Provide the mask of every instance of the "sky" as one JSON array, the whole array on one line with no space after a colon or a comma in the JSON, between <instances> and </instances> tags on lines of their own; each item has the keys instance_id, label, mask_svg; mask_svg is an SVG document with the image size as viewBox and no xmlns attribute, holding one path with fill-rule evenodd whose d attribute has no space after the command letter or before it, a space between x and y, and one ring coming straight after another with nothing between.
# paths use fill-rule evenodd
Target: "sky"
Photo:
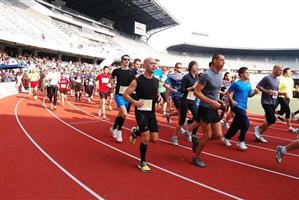
<instances>
[{"instance_id":1,"label":"sky","mask_svg":"<svg viewBox=\"0 0 299 200\"><path fill-rule=\"evenodd\" d=\"M182 0L158 0L160 4L174 16L180 23L180 25L167 30L152 36L149 41L152 46L159 50L165 50L168 46L181 43L192 43L200 45L219 47L244 48L265 49L275 48L279 49L290 48L295 48L299 49L299 0ZM190 34L193 32L204 34L205 36Z\"/></svg>"}]
</instances>

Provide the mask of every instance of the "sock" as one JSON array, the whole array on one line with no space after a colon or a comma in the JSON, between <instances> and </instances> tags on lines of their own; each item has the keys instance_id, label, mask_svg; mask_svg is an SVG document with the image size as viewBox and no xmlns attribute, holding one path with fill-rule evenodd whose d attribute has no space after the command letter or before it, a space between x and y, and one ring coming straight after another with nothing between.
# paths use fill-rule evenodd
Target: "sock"
<instances>
[{"instance_id":1,"label":"sock","mask_svg":"<svg viewBox=\"0 0 299 200\"><path fill-rule=\"evenodd\" d=\"M119 122L119 118L121 117L117 116L115 119L115 121L113 127L114 130L117 129Z\"/></svg>"},{"instance_id":2,"label":"sock","mask_svg":"<svg viewBox=\"0 0 299 200\"><path fill-rule=\"evenodd\" d=\"M119 119L118 126L118 130L121 130L125 120L126 119L120 116Z\"/></svg>"},{"instance_id":3,"label":"sock","mask_svg":"<svg viewBox=\"0 0 299 200\"><path fill-rule=\"evenodd\" d=\"M286 147L284 145L282 148L282 153L285 154L287 153Z\"/></svg>"},{"instance_id":4,"label":"sock","mask_svg":"<svg viewBox=\"0 0 299 200\"><path fill-rule=\"evenodd\" d=\"M199 127L198 125L196 128L192 130L192 135L196 135L197 133L197 131Z\"/></svg>"},{"instance_id":5,"label":"sock","mask_svg":"<svg viewBox=\"0 0 299 200\"><path fill-rule=\"evenodd\" d=\"M143 143L141 143L140 146L140 151L141 163L145 161L146 161L145 158L147 149L147 145Z\"/></svg>"}]
</instances>

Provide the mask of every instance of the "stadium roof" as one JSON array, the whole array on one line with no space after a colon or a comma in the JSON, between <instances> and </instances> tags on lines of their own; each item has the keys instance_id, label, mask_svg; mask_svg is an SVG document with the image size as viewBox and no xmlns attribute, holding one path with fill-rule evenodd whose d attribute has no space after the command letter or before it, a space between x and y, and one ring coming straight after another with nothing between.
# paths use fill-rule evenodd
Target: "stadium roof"
<instances>
[{"instance_id":1,"label":"stadium roof","mask_svg":"<svg viewBox=\"0 0 299 200\"><path fill-rule=\"evenodd\" d=\"M134 25L135 20L136 21L147 25L147 31L161 28L165 28L174 26L180 24L175 18L171 16L169 12L164 8L155 0L90 0L86 1L80 0L65 0L65 6L100 21L104 18L114 21L114 27L118 30L131 34L133 33ZM48 2L52 2L54 0L47 0Z\"/></svg>"},{"instance_id":2,"label":"stadium roof","mask_svg":"<svg viewBox=\"0 0 299 200\"><path fill-rule=\"evenodd\" d=\"M237 48L217 47L201 46L193 44L189 44L185 43L183 44L179 44L171 46L167 48L167 51L178 52L182 53L185 52L197 54L213 54L220 53L225 55L229 55L250 56L295 56L299 57L299 49L263 49Z\"/></svg>"}]
</instances>

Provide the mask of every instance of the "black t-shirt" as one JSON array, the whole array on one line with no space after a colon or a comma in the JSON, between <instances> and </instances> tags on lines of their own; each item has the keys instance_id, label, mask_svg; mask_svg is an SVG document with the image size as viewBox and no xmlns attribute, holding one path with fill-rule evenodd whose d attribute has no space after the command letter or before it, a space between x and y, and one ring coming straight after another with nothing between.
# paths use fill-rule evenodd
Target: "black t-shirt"
<instances>
[{"instance_id":1,"label":"black t-shirt","mask_svg":"<svg viewBox=\"0 0 299 200\"><path fill-rule=\"evenodd\" d=\"M124 91L124 87L128 87L130 84L135 78L134 72L130 69L125 70L120 68L114 69L111 75L114 80L116 76L117 83L116 86L115 94L120 95L122 95ZM121 88L121 92L120 90Z\"/></svg>"},{"instance_id":2,"label":"black t-shirt","mask_svg":"<svg viewBox=\"0 0 299 200\"><path fill-rule=\"evenodd\" d=\"M154 77L150 79L146 78L144 75L140 75L136 80L137 81L136 96L137 100L142 99L148 100L152 100L152 111L156 110L155 109L155 105L157 101L158 93L159 81L158 79Z\"/></svg>"},{"instance_id":3,"label":"black t-shirt","mask_svg":"<svg viewBox=\"0 0 299 200\"><path fill-rule=\"evenodd\" d=\"M187 88L192 87L196 82L197 80L198 82L198 77L197 75L193 77L191 73L187 73L189 74L184 75L182 80L181 87L181 89L180 87L182 94L183 92L183 98L186 99L188 95L189 91L187 91Z\"/></svg>"}]
</instances>

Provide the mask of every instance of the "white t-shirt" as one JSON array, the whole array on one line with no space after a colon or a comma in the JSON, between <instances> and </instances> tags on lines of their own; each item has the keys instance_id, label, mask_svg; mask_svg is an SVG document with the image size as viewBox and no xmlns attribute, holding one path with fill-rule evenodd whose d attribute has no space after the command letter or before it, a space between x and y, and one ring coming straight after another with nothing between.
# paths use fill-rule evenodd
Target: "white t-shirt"
<instances>
[{"instance_id":1,"label":"white t-shirt","mask_svg":"<svg viewBox=\"0 0 299 200\"><path fill-rule=\"evenodd\" d=\"M52 73L54 72L49 72L46 77L46 80L49 80L49 84L52 86L57 86L60 79L60 73L58 72Z\"/></svg>"}]
</instances>

